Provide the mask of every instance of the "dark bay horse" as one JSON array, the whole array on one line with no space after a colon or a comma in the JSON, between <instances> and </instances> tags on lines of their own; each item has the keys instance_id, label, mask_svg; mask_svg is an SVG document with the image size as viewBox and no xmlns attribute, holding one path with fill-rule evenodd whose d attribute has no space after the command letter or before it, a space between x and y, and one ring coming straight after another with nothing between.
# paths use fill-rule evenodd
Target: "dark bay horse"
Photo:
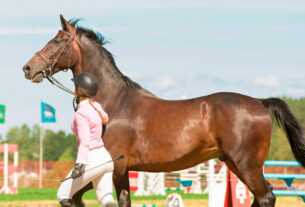
<instances>
[{"instance_id":1,"label":"dark bay horse","mask_svg":"<svg viewBox=\"0 0 305 207\"><path fill-rule=\"evenodd\" d=\"M275 206L275 198L270 184L263 178L263 166L269 150L272 130L272 115L285 131L295 157L305 167L305 141L302 129L284 101L277 98L258 99L235 93L218 93L193 99L176 101L162 100L140 86L121 73L116 66L113 57L103 46L103 38L100 34L76 25L76 21L67 22L61 15L62 30L39 52L22 68L26 78L38 83L46 77L69 67L75 77L82 72L93 72L100 80L100 89L96 97L110 117L110 121L103 139L106 147L113 157L123 153L126 159L115 162L115 167L113 180L118 196L122 190L129 190L128 171L168 172L184 169L214 158L218 158L226 163L229 168L247 185L255 197L252 206L271 207ZM84 192L93 187L89 183L85 188L73 196L76 206L83 206L81 197Z\"/></svg>"}]
</instances>

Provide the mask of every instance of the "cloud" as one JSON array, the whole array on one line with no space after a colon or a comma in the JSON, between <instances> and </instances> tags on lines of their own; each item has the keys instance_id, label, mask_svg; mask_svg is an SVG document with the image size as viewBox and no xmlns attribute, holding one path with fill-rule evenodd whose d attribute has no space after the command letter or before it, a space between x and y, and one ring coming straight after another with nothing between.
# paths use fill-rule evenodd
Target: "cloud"
<instances>
[{"instance_id":1,"label":"cloud","mask_svg":"<svg viewBox=\"0 0 305 207\"><path fill-rule=\"evenodd\" d=\"M187 99L187 95L181 95L179 98L185 100L183 99Z\"/></svg>"},{"instance_id":2,"label":"cloud","mask_svg":"<svg viewBox=\"0 0 305 207\"><path fill-rule=\"evenodd\" d=\"M269 76L257 78L254 80L254 84L258 86L268 87L271 88L278 87L279 85L279 79L276 77L271 75Z\"/></svg>"},{"instance_id":3,"label":"cloud","mask_svg":"<svg viewBox=\"0 0 305 207\"><path fill-rule=\"evenodd\" d=\"M295 97L305 96L305 91L304 89L296 88L288 88L287 91L288 95Z\"/></svg>"},{"instance_id":4,"label":"cloud","mask_svg":"<svg viewBox=\"0 0 305 207\"><path fill-rule=\"evenodd\" d=\"M159 77L154 83L150 84L149 85L150 88L154 88L158 90L163 90L169 88L169 87L174 85L175 84L175 80L172 77L168 76L161 76L163 77Z\"/></svg>"},{"instance_id":5,"label":"cloud","mask_svg":"<svg viewBox=\"0 0 305 207\"><path fill-rule=\"evenodd\" d=\"M302 0L268 0L270 1L260 0L255 1L251 0L237 0L233 2L225 0L212 1L206 0L205 1L191 0L187 1L183 0L168 1L158 0L152 1L144 0L140 1L136 0L131 0L127 1L119 0L114 3L113 1L108 1L92 0L86 2L86 7L80 6L84 2L80 0L68 1L54 0L52 4L47 4L43 1L35 0L30 0L26 1L6 1L2 8L6 8L1 10L0 17L8 18L9 17L27 17L55 16L53 15L62 13L68 15L79 14L86 17L89 14L95 14L118 11L128 12L141 11L167 11L191 9L199 9L219 12L220 13L241 11L239 12L305 12L304 1Z\"/></svg>"},{"instance_id":6,"label":"cloud","mask_svg":"<svg viewBox=\"0 0 305 207\"><path fill-rule=\"evenodd\" d=\"M94 14L117 11L131 11L141 11L170 10L192 8L204 8L208 6L208 2L193 0L186 1L182 0L169 1L165 2L162 0L151 1L145 0L141 1L135 0L124 1L126 0L120 0L115 3L112 1L105 1L95 0L87 1L85 6L78 6L85 3L80 0L73 0L68 1L54 0L52 4L46 4L45 2L38 0L30 0L22 2L10 1L5 2L4 9L0 10L0 16L5 17L28 17L35 16L39 17L44 16L48 16L61 13L69 15L73 14L79 14L83 15Z\"/></svg>"}]
</instances>

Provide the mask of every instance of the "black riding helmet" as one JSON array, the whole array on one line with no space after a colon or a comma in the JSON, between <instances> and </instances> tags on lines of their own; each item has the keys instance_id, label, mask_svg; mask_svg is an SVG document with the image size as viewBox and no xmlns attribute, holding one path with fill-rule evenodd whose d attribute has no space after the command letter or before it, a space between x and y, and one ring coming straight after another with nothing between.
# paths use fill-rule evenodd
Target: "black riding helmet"
<instances>
[{"instance_id":1,"label":"black riding helmet","mask_svg":"<svg viewBox=\"0 0 305 207\"><path fill-rule=\"evenodd\" d=\"M95 96L98 90L99 84L99 82L97 78L94 74L87 72L83 72L76 77L74 81L75 85L76 88L80 88L83 93L84 94L79 94L81 95L91 97L91 96Z\"/></svg>"}]
</instances>

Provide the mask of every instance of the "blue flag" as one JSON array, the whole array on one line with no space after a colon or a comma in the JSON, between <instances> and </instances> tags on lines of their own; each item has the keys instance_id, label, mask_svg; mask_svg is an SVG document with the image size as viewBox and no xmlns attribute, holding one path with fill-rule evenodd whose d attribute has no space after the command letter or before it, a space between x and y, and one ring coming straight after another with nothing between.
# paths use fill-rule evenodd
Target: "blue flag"
<instances>
[{"instance_id":1,"label":"blue flag","mask_svg":"<svg viewBox=\"0 0 305 207\"><path fill-rule=\"evenodd\" d=\"M43 102L41 102L41 122L44 123L52 123L56 122L55 113L55 108L54 108L48 104L47 104Z\"/></svg>"}]
</instances>

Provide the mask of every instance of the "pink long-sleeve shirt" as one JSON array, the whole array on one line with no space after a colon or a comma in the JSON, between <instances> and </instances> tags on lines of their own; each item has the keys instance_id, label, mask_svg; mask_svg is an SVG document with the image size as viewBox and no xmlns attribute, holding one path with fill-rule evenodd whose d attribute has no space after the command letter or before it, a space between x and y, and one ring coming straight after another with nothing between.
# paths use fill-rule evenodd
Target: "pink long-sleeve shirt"
<instances>
[{"instance_id":1,"label":"pink long-sleeve shirt","mask_svg":"<svg viewBox=\"0 0 305 207\"><path fill-rule=\"evenodd\" d=\"M75 135L77 136L78 150L76 163L88 164L88 157L88 153L90 150L102 147L104 144L101 138L102 132L102 121L97 111L90 105L88 100L84 100L79 103L79 106L75 114L75 117L72 123L71 128ZM93 101L93 105L100 111L102 115L104 120L108 120L108 116L106 112L102 109L101 105L97 102Z\"/></svg>"}]
</instances>

